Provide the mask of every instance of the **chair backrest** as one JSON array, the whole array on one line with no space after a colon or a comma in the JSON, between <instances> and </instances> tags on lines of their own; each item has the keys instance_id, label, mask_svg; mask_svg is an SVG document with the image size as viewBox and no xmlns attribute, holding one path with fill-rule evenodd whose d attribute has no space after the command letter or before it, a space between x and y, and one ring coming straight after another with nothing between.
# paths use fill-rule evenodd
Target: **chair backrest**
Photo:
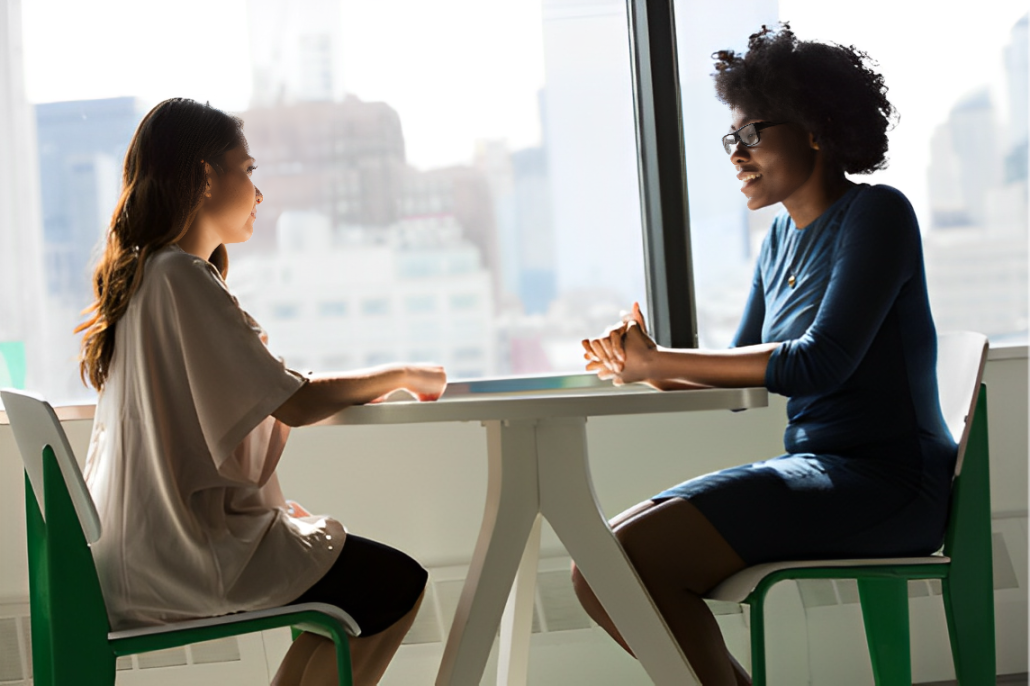
<instances>
[{"instance_id":1,"label":"chair backrest","mask_svg":"<svg viewBox=\"0 0 1030 686\"><path fill-rule=\"evenodd\" d=\"M6 389L0 392L8 418L26 468L25 495L33 672L36 684L114 683L115 659L107 639L110 626L95 563L89 545L100 538L100 521L64 432L52 408L39 396Z\"/></svg>"},{"instance_id":2,"label":"chair backrest","mask_svg":"<svg viewBox=\"0 0 1030 686\"><path fill-rule=\"evenodd\" d=\"M960 331L940 334L938 338L937 371L938 388L941 411L952 437L958 444L958 453L955 471L957 477L961 472L987 357L988 341L984 335L974 332Z\"/></svg>"},{"instance_id":3,"label":"chair backrest","mask_svg":"<svg viewBox=\"0 0 1030 686\"><path fill-rule=\"evenodd\" d=\"M8 418L36 499L45 518L46 507L43 474L43 449L49 445L53 451L84 535L89 544L99 540L101 533L100 519L64 431L52 407L42 397L28 392L4 388L0 393Z\"/></svg>"}]
</instances>

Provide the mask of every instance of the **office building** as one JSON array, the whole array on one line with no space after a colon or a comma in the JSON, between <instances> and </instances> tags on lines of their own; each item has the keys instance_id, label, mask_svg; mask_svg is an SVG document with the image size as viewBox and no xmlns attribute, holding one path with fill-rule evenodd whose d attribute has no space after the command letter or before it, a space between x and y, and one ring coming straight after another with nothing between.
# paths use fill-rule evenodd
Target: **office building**
<instances>
[{"instance_id":1,"label":"office building","mask_svg":"<svg viewBox=\"0 0 1030 686\"><path fill-rule=\"evenodd\" d=\"M252 109L243 114L248 142L258 158L259 170L254 178L265 196L251 242L233 248L234 253L247 254L274 249L275 225L282 213L289 211L314 211L328 218L333 227L354 227L374 232L405 218L449 214L460 224L463 237L477 247L494 279L500 274L494 210L485 174L472 166L464 165L421 171L406 163L402 124L397 113L388 103L363 101L353 94L338 102L312 102Z\"/></svg>"},{"instance_id":2,"label":"office building","mask_svg":"<svg viewBox=\"0 0 1030 686\"><path fill-rule=\"evenodd\" d=\"M95 262L96 252L110 224L111 217L119 196L124 156L137 126L145 111L143 104L134 97L47 103L36 106L47 286L48 295L58 304L80 310L91 302L91 269Z\"/></svg>"},{"instance_id":3,"label":"office building","mask_svg":"<svg viewBox=\"0 0 1030 686\"><path fill-rule=\"evenodd\" d=\"M401 361L421 361L445 364L452 378L473 378L495 373L497 361L493 315L491 274L482 265L479 249L466 238L455 216L445 213L408 218L375 230L333 225L329 217L317 212L285 211L276 220L277 250L243 257L232 264L228 282L244 306L267 330L272 348L298 371L334 371Z\"/></svg>"}]
</instances>

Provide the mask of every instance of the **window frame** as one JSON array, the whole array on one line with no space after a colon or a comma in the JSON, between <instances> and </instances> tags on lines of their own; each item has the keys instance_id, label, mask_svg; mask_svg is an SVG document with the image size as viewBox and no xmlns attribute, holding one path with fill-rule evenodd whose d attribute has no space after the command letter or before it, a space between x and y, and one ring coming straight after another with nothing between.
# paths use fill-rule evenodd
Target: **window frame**
<instances>
[{"instance_id":1,"label":"window frame","mask_svg":"<svg viewBox=\"0 0 1030 686\"><path fill-rule=\"evenodd\" d=\"M683 123L673 0L627 0L638 160L645 273L651 333L658 345L675 348L698 348L698 332L693 271Z\"/></svg>"}]
</instances>

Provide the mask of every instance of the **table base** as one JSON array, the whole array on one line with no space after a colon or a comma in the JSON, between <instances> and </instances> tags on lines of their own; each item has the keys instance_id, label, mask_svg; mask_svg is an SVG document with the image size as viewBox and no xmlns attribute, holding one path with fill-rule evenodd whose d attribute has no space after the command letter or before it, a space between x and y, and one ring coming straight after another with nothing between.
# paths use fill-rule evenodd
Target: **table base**
<instances>
[{"instance_id":1,"label":"table base","mask_svg":"<svg viewBox=\"0 0 1030 686\"><path fill-rule=\"evenodd\" d=\"M488 449L488 488L483 523L445 648L436 686L479 686L499 624L502 630L498 676L498 684L523 686L526 682L540 532L540 516L547 519L653 682L662 686L696 686L699 682L607 523L596 499L589 470L585 418L553 418L549 419L486 422Z\"/></svg>"}]
</instances>

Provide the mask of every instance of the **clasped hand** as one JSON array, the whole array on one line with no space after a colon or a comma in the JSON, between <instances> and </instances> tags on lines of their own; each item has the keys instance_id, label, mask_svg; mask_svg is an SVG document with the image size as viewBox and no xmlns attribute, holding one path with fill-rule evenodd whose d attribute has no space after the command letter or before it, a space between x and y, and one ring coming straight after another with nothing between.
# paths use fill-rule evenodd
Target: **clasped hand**
<instances>
[{"instance_id":1,"label":"clasped hand","mask_svg":"<svg viewBox=\"0 0 1030 686\"><path fill-rule=\"evenodd\" d=\"M587 361L586 370L597 373L598 377L604 380L612 380L615 386L647 381L650 363L657 346L647 333L646 324L638 303L634 303L632 311L623 315L621 322L608 328L601 337L581 341L585 350L584 357Z\"/></svg>"}]
</instances>

